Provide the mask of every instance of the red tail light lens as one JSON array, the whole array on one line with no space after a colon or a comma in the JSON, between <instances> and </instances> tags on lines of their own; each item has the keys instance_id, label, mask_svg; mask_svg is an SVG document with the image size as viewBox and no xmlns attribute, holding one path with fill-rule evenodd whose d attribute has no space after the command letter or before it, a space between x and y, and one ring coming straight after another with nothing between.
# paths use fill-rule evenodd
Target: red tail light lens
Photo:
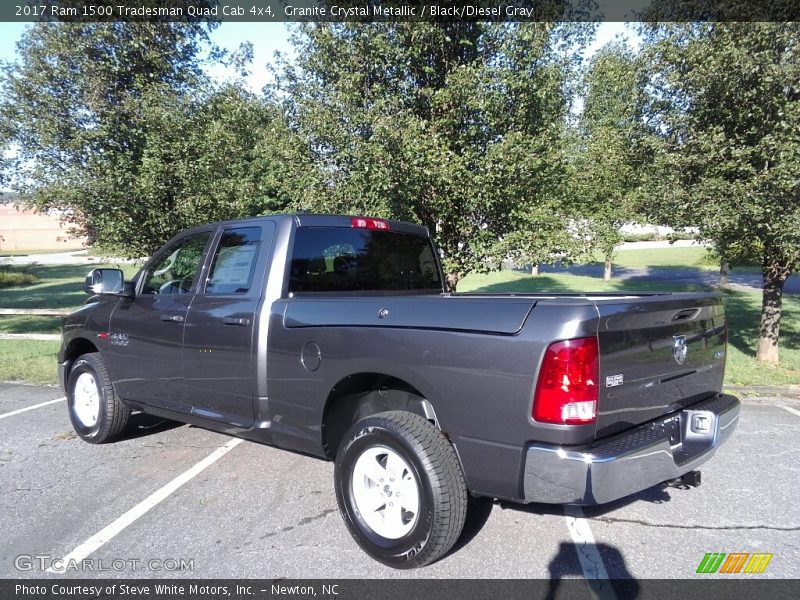
<instances>
[{"instance_id":1,"label":"red tail light lens","mask_svg":"<svg viewBox=\"0 0 800 600\"><path fill-rule=\"evenodd\" d=\"M351 220L351 228L361 228L371 230L376 230L389 231L389 223L384 220L361 217L353 217Z\"/></svg>"},{"instance_id":2,"label":"red tail light lens","mask_svg":"<svg viewBox=\"0 0 800 600\"><path fill-rule=\"evenodd\" d=\"M534 397L532 415L535 421L560 424L583 424L595 422L597 410L599 367L599 355L596 337L590 337L556 342L550 345L546 350L539 376Z\"/></svg>"}]
</instances>

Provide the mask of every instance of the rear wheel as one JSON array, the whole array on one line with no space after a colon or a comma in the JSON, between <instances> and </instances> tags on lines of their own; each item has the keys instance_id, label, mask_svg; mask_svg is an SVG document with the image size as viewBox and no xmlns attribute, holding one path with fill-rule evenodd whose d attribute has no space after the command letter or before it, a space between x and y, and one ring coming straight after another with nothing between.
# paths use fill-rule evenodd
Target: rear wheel
<instances>
[{"instance_id":1,"label":"rear wheel","mask_svg":"<svg viewBox=\"0 0 800 600\"><path fill-rule=\"evenodd\" d=\"M126 427L131 412L116 395L104 363L99 353L89 353L83 355L76 360L70 371L67 388L68 393L67 397L70 419L77 434L84 440L91 443L103 443L110 442L119 437Z\"/></svg>"},{"instance_id":2,"label":"rear wheel","mask_svg":"<svg viewBox=\"0 0 800 600\"><path fill-rule=\"evenodd\" d=\"M394 568L412 568L424 566L439 559L451 549L460 535L466 515L467 497L465 481L454 450L442 433L423 417L405 411L390 411L371 416L356 423L347 433L337 455L335 471L335 485L338 504L349 531L359 545L373 558Z\"/></svg>"}]
</instances>

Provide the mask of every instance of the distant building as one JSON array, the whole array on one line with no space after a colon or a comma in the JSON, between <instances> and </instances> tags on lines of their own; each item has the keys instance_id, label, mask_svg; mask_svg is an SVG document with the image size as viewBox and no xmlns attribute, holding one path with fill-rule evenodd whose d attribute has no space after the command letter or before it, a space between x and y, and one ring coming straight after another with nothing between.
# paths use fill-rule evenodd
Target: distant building
<instances>
[{"instance_id":1,"label":"distant building","mask_svg":"<svg viewBox=\"0 0 800 600\"><path fill-rule=\"evenodd\" d=\"M0 198L0 251L11 251L73 249L85 245L85 239L71 237L68 233L69 225L62 223L62 213L58 211L39 212L14 206L17 198L9 194Z\"/></svg>"}]
</instances>

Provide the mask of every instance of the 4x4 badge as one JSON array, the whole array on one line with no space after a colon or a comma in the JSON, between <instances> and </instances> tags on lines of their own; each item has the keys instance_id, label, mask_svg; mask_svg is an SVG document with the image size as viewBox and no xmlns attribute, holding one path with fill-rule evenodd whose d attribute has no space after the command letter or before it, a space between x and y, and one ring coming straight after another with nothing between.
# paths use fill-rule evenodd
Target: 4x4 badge
<instances>
[{"instance_id":1,"label":"4x4 badge","mask_svg":"<svg viewBox=\"0 0 800 600\"><path fill-rule=\"evenodd\" d=\"M129 338L127 333L111 333L108 338L111 345L127 347L129 343Z\"/></svg>"},{"instance_id":2,"label":"4x4 badge","mask_svg":"<svg viewBox=\"0 0 800 600\"><path fill-rule=\"evenodd\" d=\"M677 364L681 365L685 362L688 351L686 340L686 336L682 335L673 336L673 341L672 354L674 359Z\"/></svg>"}]
</instances>

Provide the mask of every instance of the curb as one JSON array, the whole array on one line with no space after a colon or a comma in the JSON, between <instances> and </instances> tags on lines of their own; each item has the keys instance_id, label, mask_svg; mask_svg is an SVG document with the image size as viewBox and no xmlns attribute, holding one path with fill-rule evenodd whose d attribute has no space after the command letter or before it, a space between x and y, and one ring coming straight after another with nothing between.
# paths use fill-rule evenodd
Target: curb
<instances>
[{"instance_id":1,"label":"curb","mask_svg":"<svg viewBox=\"0 0 800 600\"><path fill-rule=\"evenodd\" d=\"M771 397L783 396L785 397L800 398L800 385L788 385L784 386L723 386L723 392L734 392L748 396Z\"/></svg>"},{"instance_id":2,"label":"curb","mask_svg":"<svg viewBox=\"0 0 800 600\"><path fill-rule=\"evenodd\" d=\"M61 341L61 334L12 334L0 333L0 340L26 340L49 341Z\"/></svg>"}]
</instances>

